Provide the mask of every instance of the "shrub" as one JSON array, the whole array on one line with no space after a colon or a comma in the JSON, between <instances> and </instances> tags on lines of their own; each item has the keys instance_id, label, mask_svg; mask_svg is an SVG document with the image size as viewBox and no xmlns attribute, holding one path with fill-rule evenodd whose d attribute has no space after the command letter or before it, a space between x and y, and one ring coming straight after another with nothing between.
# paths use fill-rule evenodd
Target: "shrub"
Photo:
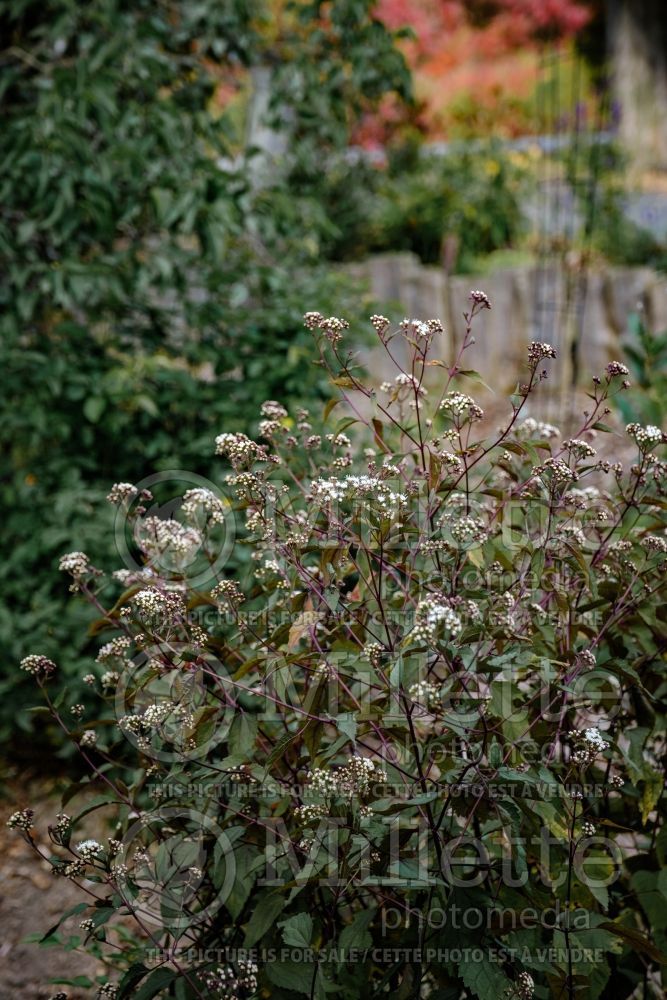
<instances>
[{"instance_id":1,"label":"shrub","mask_svg":"<svg viewBox=\"0 0 667 1000\"><path fill-rule=\"evenodd\" d=\"M205 444L218 424L247 420L263 400L280 392L287 401L321 399L327 384L309 361L301 320L301 302L339 303L343 279L331 279L317 263L318 220L305 226L301 199L289 182L290 156L319 170L324 154L344 144L356 113L392 89L407 93L409 77L391 36L372 16L370 0L338 0L325 6L303 2L285 4L277 31L271 4L129 0L19 0L0 9L0 86L5 114L0 140L0 365L6 378L0 406L3 458L1 497L7 516L4 536L18 539L16 547L6 546L0 574L0 642L12 660L35 640L52 655L68 646L60 666L73 677L80 676L86 650L78 619L65 609L65 591L54 584L55 555L65 547L85 545L100 562L109 558L107 521L94 515L113 475L132 480L170 468L214 475ZM292 150L262 184L256 183L256 149L246 148L230 97L246 86L252 67L279 63L271 92L283 120L274 127L291 128ZM10 735L26 693L9 671L0 684L0 738Z\"/></svg>"},{"instance_id":2,"label":"shrub","mask_svg":"<svg viewBox=\"0 0 667 1000\"><path fill-rule=\"evenodd\" d=\"M667 331L656 333L652 332L642 315L636 313L630 317L628 331L623 344L624 352L634 383L642 391L618 397L616 401L623 419L629 422L652 423L660 423L667 408Z\"/></svg>"},{"instance_id":3,"label":"shrub","mask_svg":"<svg viewBox=\"0 0 667 1000\"><path fill-rule=\"evenodd\" d=\"M440 264L443 258L443 243L448 236L455 244L453 263L457 271L468 272L478 267L480 258L494 251L516 245L524 228L521 196L527 185L527 172L517 163L521 158L504 153L494 144L476 144L467 149L455 149L442 156L416 151L407 156L401 146L392 151L386 172L373 168L366 163L344 164L332 169L324 184L322 198L336 227L325 247L333 259L355 259L372 252L406 249L417 254L425 264ZM333 212L333 205L341 206L337 213Z\"/></svg>"},{"instance_id":4,"label":"shrub","mask_svg":"<svg viewBox=\"0 0 667 1000\"><path fill-rule=\"evenodd\" d=\"M50 693L58 667L38 649L21 663L43 689L47 710L80 751L91 778L70 788L49 830L53 871L87 890L76 913L80 931L51 930L46 940L94 950L110 964L98 996L251 997L345 996L458 997L630 997L655 983L666 950L663 896L666 848L663 787L665 603L665 461L657 455L667 438L656 426L628 425L629 468L603 456L609 398L626 386L624 365L613 363L591 385L589 410L571 437L526 414L556 353L548 343L532 343L503 428L490 434L480 405L465 390L476 374L462 366L489 300L475 290L457 358L438 358L440 322L370 320L389 357L410 357L378 391L362 379L346 346L347 322L311 312L305 318L341 398L325 407L330 432L316 435L309 414L268 400L260 409L257 440L227 429L216 438L215 452L231 467L222 491L211 484L187 492L177 516L155 517L148 493L118 482L109 493L123 566L109 578L81 551L61 559L74 591L97 607L102 645L86 679L90 693L75 704L66 687ZM94 810L108 818L110 839L84 840L80 822ZM39 850L28 804L9 820Z\"/></svg>"},{"instance_id":5,"label":"shrub","mask_svg":"<svg viewBox=\"0 0 667 1000\"><path fill-rule=\"evenodd\" d=\"M647 227L640 225L631 218L628 209L628 196L634 193L628 189L627 173L630 159L615 143L598 141L592 144L587 152L576 143L563 154L567 180L578 201L581 220L577 241L586 251L593 250L611 264L630 266L647 266L663 271L667 265L667 233L658 233L655 226Z\"/></svg>"}]
</instances>

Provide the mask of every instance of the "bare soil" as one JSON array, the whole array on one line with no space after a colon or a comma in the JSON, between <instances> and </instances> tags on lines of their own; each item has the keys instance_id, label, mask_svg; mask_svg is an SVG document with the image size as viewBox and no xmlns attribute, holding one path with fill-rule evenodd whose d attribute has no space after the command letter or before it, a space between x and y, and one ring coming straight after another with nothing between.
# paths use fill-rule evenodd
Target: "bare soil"
<instances>
[{"instance_id":1,"label":"bare soil","mask_svg":"<svg viewBox=\"0 0 667 1000\"><path fill-rule=\"evenodd\" d=\"M54 984L58 980L84 975L93 979L105 971L93 957L82 952L64 950L28 942L30 936L44 933L55 924L66 910L84 900L81 890L67 879L53 876L49 865L34 853L18 831L7 829L6 821L14 810L29 807L35 810L34 839L47 854L53 853L53 847L48 838L47 825L55 823L56 814L61 811L60 797L65 783L56 779L21 775L14 769L6 767L0 802L0 1000L45 1000L61 990L72 1000L89 1000L92 991ZM80 916L74 915L64 926L65 934L77 932Z\"/></svg>"}]
</instances>

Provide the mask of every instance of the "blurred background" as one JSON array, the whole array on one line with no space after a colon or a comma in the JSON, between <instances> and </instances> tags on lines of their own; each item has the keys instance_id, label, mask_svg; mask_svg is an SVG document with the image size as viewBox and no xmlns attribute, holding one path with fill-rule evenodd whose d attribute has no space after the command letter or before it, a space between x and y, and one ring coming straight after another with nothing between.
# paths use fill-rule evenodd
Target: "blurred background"
<instances>
[{"instance_id":1,"label":"blurred background","mask_svg":"<svg viewBox=\"0 0 667 1000\"><path fill-rule=\"evenodd\" d=\"M260 403L272 398L317 409L329 390L313 357L301 315L310 308L347 317L353 325L349 340L381 375L366 332L369 312L439 318L446 324L445 358L461 336L461 315L470 288L482 287L492 299L477 367L499 392L512 389L526 340L549 340L559 348L560 361L545 403L548 418L566 420L577 404L577 390L611 358L626 359L641 390L625 400L622 418L661 422L665 392L667 345L667 7L662 0L252 0L7 0L0 7L0 90L4 117L0 137L0 332L3 537L6 542L0 568L0 735L14 762L54 746L50 759L69 757L39 716L26 712L36 694L17 664L30 651L53 657L77 702L98 642L86 632L87 611L57 569L60 554L81 549L107 570L119 567L106 495L112 483L181 468L221 482L212 439L223 430L254 433Z\"/></svg>"}]
</instances>

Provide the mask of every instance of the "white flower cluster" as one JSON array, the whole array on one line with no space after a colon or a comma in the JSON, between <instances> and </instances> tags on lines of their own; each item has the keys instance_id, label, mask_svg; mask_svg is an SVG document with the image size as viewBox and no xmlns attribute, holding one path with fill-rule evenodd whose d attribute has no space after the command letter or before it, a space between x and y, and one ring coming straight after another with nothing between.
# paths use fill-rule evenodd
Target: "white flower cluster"
<instances>
[{"instance_id":1,"label":"white flower cluster","mask_svg":"<svg viewBox=\"0 0 667 1000\"><path fill-rule=\"evenodd\" d=\"M347 500L367 498L377 505L382 513L388 516L398 514L407 505L407 499L404 494L391 490L387 483L377 477L365 475L360 476L350 475L342 479L318 479L313 481L311 485L311 493L314 498L326 504Z\"/></svg>"},{"instance_id":2,"label":"white flower cluster","mask_svg":"<svg viewBox=\"0 0 667 1000\"><path fill-rule=\"evenodd\" d=\"M533 364L537 364L545 358L557 358L557 353L554 347L548 343L544 342L537 342L533 341L528 348L529 363Z\"/></svg>"},{"instance_id":3,"label":"white flower cluster","mask_svg":"<svg viewBox=\"0 0 667 1000\"><path fill-rule=\"evenodd\" d=\"M470 299L482 308L490 309L491 305L487 295L482 290L472 290L470 293Z\"/></svg>"},{"instance_id":4,"label":"white flower cluster","mask_svg":"<svg viewBox=\"0 0 667 1000\"><path fill-rule=\"evenodd\" d=\"M326 440L335 448L351 448L351 440L346 434L342 433L336 434L326 434Z\"/></svg>"},{"instance_id":5,"label":"white flower cluster","mask_svg":"<svg viewBox=\"0 0 667 1000\"><path fill-rule=\"evenodd\" d=\"M382 382L380 386L381 391L388 393L393 391L397 388L402 389L408 388L419 395L424 397L428 394L426 389L420 385L419 381L415 376L401 371L395 378L393 384L388 381Z\"/></svg>"},{"instance_id":6,"label":"white flower cluster","mask_svg":"<svg viewBox=\"0 0 667 1000\"><path fill-rule=\"evenodd\" d=\"M305 313L303 318L305 327L310 331L317 329L324 317L319 311L309 311Z\"/></svg>"},{"instance_id":7,"label":"white flower cluster","mask_svg":"<svg viewBox=\"0 0 667 1000\"><path fill-rule=\"evenodd\" d=\"M583 511L588 510L595 501L599 501L600 497L599 491L594 487L587 487L583 489L574 489L562 495L561 500L564 506L572 507ZM606 520L609 519L601 508L598 513L605 514L605 518L597 518Z\"/></svg>"},{"instance_id":8,"label":"white flower cluster","mask_svg":"<svg viewBox=\"0 0 667 1000\"><path fill-rule=\"evenodd\" d=\"M583 531L578 525L572 524L562 524L557 527L555 536L552 540L554 546L557 547L557 541L565 539L572 541L583 548L586 544L586 538Z\"/></svg>"},{"instance_id":9,"label":"white flower cluster","mask_svg":"<svg viewBox=\"0 0 667 1000\"><path fill-rule=\"evenodd\" d=\"M76 579L80 578L91 572L91 566L89 558L84 552L76 551L64 555L60 558L59 565L59 571L68 572Z\"/></svg>"},{"instance_id":10,"label":"white flower cluster","mask_svg":"<svg viewBox=\"0 0 667 1000\"><path fill-rule=\"evenodd\" d=\"M306 328L312 331L318 329L322 330L329 341L335 346L340 340L344 331L349 328L349 323L344 319L332 316L330 317L324 317L321 313L314 311L309 311L304 316L304 324Z\"/></svg>"},{"instance_id":11,"label":"white flower cluster","mask_svg":"<svg viewBox=\"0 0 667 1000\"><path fill-rule=\"evenodd\" d=\"M582 824L581 832L584 837L591 837L595 835L596 831L596 827L594 823L586 819Z\"/></svg>"},{"instance_id":12,"label":"white flower cluster","mask_svg":"<svg viewBox=\"0 0 667 1000\"><path fill-rule=\"evenodd\" d=\"M564 447L578 458L585 458L594 457L596 453L595 449L585 441L576 438L574 439L570 439L564 442Z\"/></svg>"},{"instance_id":13,"label":"white flower cluster","mask_svg":"<svg viewBox=\"0 0 667 1000\"><path fill-rule=\"evenodd\" d=\"M664 441L666 438L661 429L654 425L648 425L644 427L637 423L631 423L626 426L626 433L634 439L641 450L647 450Z\"/></svg>"},{"instance_id":14,"label":"white flower cluster","mask_svg":"<svg viewBox=\"0 0 667 1000\"><path fill-rule=\"evenodd\" d=\"M440 697L440 685L430 681L420 680L409 687L408 692L412 700L420 704L428 706L428 705L438 701Z\"/></svg>"},{"instance_id":15,"label":"white flower cluster","mask_svg":"<svg viewBox=\"0 0 667 1000\"><path fill-rule=\"evenodd\" d=\"M26 831L32 828L34 812L32 809L22 809L12 813L7 821L6 825L11 829L18 829Z\"/></svg>"},{"instance_id":16,"label":"white flower cluster","mask_svg":"<svg viewBox=\"0 0 667 1000\"><path fill-rule=\"evenodd\" d=\"M86 863L82 860L78 859L58 867L54 869L56 874L69 878L73 880L84 876L86 871Z\"/></svg>"},{"instance_id":17,"label":"white flower cluster","mask_svg":"<svg viewBox=\"0 0 667 1000\"><path fill-rule=\"evenodd\" d=\"M110 503L119 506L130 502L138 494L138 490L132 483L120 482L113 485L106 499Z\"/></svg>"},{"instance_id":18,"label":"white flower cluster","mask_svg":"<svg viewBox=\"0 0 667 1000\"><path fill-rule=\"evenodd\" d=\"M113 571L112 576L116 580L125 588L137 583L145 583L155 579L157 575L154 569L149 566L144 566L133 570L122 569Z\"/></svg>"},{"instance_id":19,"label":"white flower cluster","mask_svg":"<svg viewBox=\"0 0 667 1000\"><path fill-rule=\"evenodd\" d=\"M93 730L86 730L82 735L80 739L80 746L93 748L92 747L96 746L97 740L97 733Z\"/></svg>"},{"instance_id":20,"label":"white flower cluster","mask_svg":"<svg viewBox=\"0 0 667 1000\"><path fill-rule=\"evenodd\" d=\"M661 536L653 535L647 535L643 541L646 549L654 553L667 553L667 539Z\"/></svg>"},{"instance_id":21,"label":"white flower cluster","mask_svg":"<svg viewBox=\"0 0 667 1000\"><path fill-rule=\"evenodd\" d=\"M45 656L37 654L30 654L22 659L19 668L35 676L48 676L56 670L56 664L51 660Z\"/></svg>"},{"instance_id":22,"label":"white flower cluster","mask_svg":"<svg viewBox=\"0 0 667 1000\"><path fill-rule=\"evenodd\" d=\"M263 449L243 433L222 433L215 438L215 454L227 457L234 466L251 463L255 461L266 461L266 456Z\"/></svg>"},{"instance_id":23,"label":"white flower cluster","mask_svg":"<svg viewBox=\"0 0 667 1000\"><path fill-rule=\"evenodd\" d=\"M234 580L222 580L217 583L211 592L211 596L218 604L223 605L229 604L233 607L241 603L245 600L245 596L242 591Z\"/></svg>"},{"instance_id":24,"label":"white flower cluster","mask_svg":"<svg viewBox=\"0 0 667 1000\"><path fill-rule=\"evenodd\" d=\"M240 499L252 500L263 499L266 491L268 496L268 486L262 478L254 473L245 471L231 476L227 476L225 481L231 488L235 490Z\"/></svg>"},{"instance_id":25,"label":"white flower cluster","mask_svg":"<svg viewBox=\"0 0 667 1000\"><path fill-rule=\"evenodd\" d=\"M178 558L192 557L199 549L203 542L201 534L193 527L184 525L172 519L164 519L152 516L140 521L141 529L138 535L137 542L144 553L149 557L158 558L167 553L171 553Z\"/></svg>"},{"instance_id":26,"label":"white flower cluster","mask_svg":"<svg viewBox=\"0 0 667 1000\"><path fill-rule=\"evenodd\" d=\"M134 596L133 601L138 611L148 618L161 618L170 624L180 623L186 612L185 602L182 595L169 591L163 591L156 588L145 588Z\"/></svg>"},{"instance_id":27,"label":"white flower cluster","mask_svg":"<svg viewBox=\"0 0 667 1000\"><path fill-rule=\"evenodd\" d=\"M102 646L99 651L96 658L96 662L100 664L106 664L110 661L118 659L125 660L127 652L132 644L131 638L127 636L117 636Z\"/></svg>"},{"instance_id":28,"label":"white flower cluster","mask_svg":"<svg viewBox=\"0 0 667 1000\"><path fill-rule=\"evenodd\" d=\"M376 332L381 336L387 329L390 325L389 319L379 314L374 314L370 317L370 321Z\"/></svg>"},{"instance_id":29,"label":"white flower cluster","mask_svg":"<svg viewBox=\"0 0 667 1000\"><path fill-rule=\"evenodd\" d=\"M400 324L400 329L405 336L411 336L422 339L428 339L432 337L437 333L442 333L444 329L440 320L433 318L426 321L404 318Z\"/></svg>"},{"instance_id":30,"label":"white flower cluster","mask_svg":"<svg viewBox=\"0 0 667 1000\"><path fill-rule=\"evenodd\" d=\"M480 621L482 616L479 606L471 599L456 598L453 603L458 614L472 621Z\"/></svg>"},{"instance_id":31,"label":"white flower cluster","mask_svg":"<svg viewBox=\"0 0 667 1000\"><path fill-rule=\"evenodd\" d=\"M607 745L596 727L587 728L582 734L576 730L572 730L567 734L569 738L575 746L571 759L574 764L583 767L590 765L596 758L601 753L607 749Z\"/></svg>"},{"instance_id":32,"label":"white flower cluster","mask_svg":"<svg viewBox=\"0 0 667 1000\"><path fill-rule=\"evenodd\" d=\"M153 731L164 727L168 720L183 730L190 728L194 721L193 715L185 705L166 701L150 705L141 713L122 717L118 724L121 729L131 733L138 737L137 743L140 749L147 749L150 744L147 738Z\"/></svg>"},{"instance_id":33,"label":"white flower cluster","mask_svg":"<svg viewBox=\"0 0 667 1000\"><path fill-rule=\"evenodd\" d=\"M363 655L371 664L373 666L377 668L381 665L381 659L383 650L383 646L377 642L373 641L365 644L363 648Z\"/></svg>"},{"instance_id":34,"label":"white flower cluster","mask_svg":"<svg viewBox=\"0 0 667 1000\"><path fill-rule=\"evenodd\" d=\"M561 432L559 428L553 425L536 420L532 417L528 417L520 424L516 427L516 435L520 437L542 439L550 439L560 437Z\"/></svg>"},{"instance_id":35,"label":"white flower cluster","mask_svg":"<svg viewBox=\"0 0 667 1000\"><path fill-rule=\"evenodd\" d=\"M509 591L506 591L499 596L491 609L490 616L491 623L496 627L507 629L512 629L515 625L514 611L515 603L515 599Z\"/></svg>"},{"instance_id":36,"label":"white flower cluster","mask_svg":"<svg viewBox=\"0 0 667 1000\"><path fill-rule=\"evenodd\" d=\"M535 986L532 976L528 972L522 971L517 978L517 994L520 1000L531 1000L534 994Z\"/></svg>"},{"instance_id":37,"label":"white flower cluster","mask_svg":"<svg viewBox=\"0 0 667 1000\"><path fill-rule=\"evenodd\" d=\"M285 430L279 421L265 419L260 421L258 427L258 432L259 436L267 440L270 440L282 431Z\"/></svg>"},{"instance_id":38,"label":"white flower cluster","mask_svg":"<svg viewBox=\"0 0 667 1000\"><path fill-rule=\"evenodd\" d=\"M328 815L329 810L327 806L323 804L308 804L297 807L294 811L295 817L300 823L306 825L311 824Z\"/></svg>"},{"instance_id":39,"label":"white flower cluster","mask_svg":"<svg viewBox=\"0 0 667 1000\"><path fill-rule=\"evenodd\" d=\"M194 521L202 512L214 524L224 524L225 516L224 505L218 496L211 490L207 488L193 488L184 494L181 508L184 515L188 520Z\"/></svg>"},{"instance_id":40,"label":"white flower cluster","mask_svg":"<svg viewBox=\"0 0 667 1000\"><path fill-rule=\"evenodd\" d=\"M576 655L577 663L587 669L593 669L596 665L596 657L592 651L587 649L577 652Z\"/></svg>"},{"instance_id":41,"label":"white flower cluster","mask_svg":"<svg viewBox=\"0 0 667 1000\"><path fill-rule=\"evenodd\" d=\"M263 417L272 420L277 421L287 417L288 412L282 404L273 400L268 400L261 405L260 412Z\"/></svg>"},{"instance_id":42,"label":"white flower cluster","mask_svg":"<svg viewBox=\"0 0 667 1000\"><path fill-rule=\"evenodd\" d=\"M103 998L109 998L109 1000L116 997L118 992L118 985L107 983L100 987L97 993L98 1000L103 1000Z\"/></svg>"},{"instance_id":43,"label":"white flower cluster","mask_svg":"<svg viewBox=\"0 0 667 1000\"><path fill-rule=\"evenodd\" d=\"M565 462L560 459L552 458L535 468L535 474L549 473L552 482L559 485L578 480L578 474Z\"/></svg>"},{"instance_id":44,"label":"white flower cluster","mask_svg":"<svg viewBox=\"0 0 667 1000\"><path fill-rule=\"evenodd\" d=\"M437 598L429 597L419 602L417 607L414 627L409 634L410 640L414 642L424 641L429 642L435 639L439 630L443 629L454 637L461 629L461 621L458 615L447 605Z\"/></svg>"},{"instance_id":45,"label":"white flower cluster","mask_svg":"<svg viewBox=\"0 0 667 1000\"><path fill-rule=\"evenodd\" d=\"M442 460L443 464L447 467L446 474L453 476L461 474L463 471L464 467L461 459L450 452L444 450L438 453L438 457Z\"/></svg>"},{"instance_id":46,"label":"white flower cluster","mask_svg":"<svg viewBox=\"0 0 667 1000\"><path fill-rule=\"evenodd\" d=\"M89 839L78 844L75 848L81 859L88 863L94 862L98 857L102 851L102 845L95 840Z\"/></svg>"},{"instance_id":47,"label":"white flower cluster","mask_svg":"<svg viewBox=\"0 0 667 1000\"><path fill-rule=\"evenodd\" d=\"M486 534L486 526L481 519L470 516L466 516L458 518L454 518L448 526L452 536L459 545L463 545L471 540L482 541Z\"/></svg>"},{"instance_id":48,"label":"white flower cluster","mask_svg":"<svg viewBox=\"0 0 667 1000\"><path fill-rule=\"evenodd\" d=\"M332 770L316 768L305 775L311 791L328 799L339 797L348 801L368 795L374 783L386 781L387 776L385 771L369 758L354 756L349 758L347 764L342 767Z\"/></svg>"},{"instance_id":49,"label":"white flower cluster","mask_svg":"<svg viewBox=\"0 0 667 1000\"><path fill-rule=\"evenodd\" d=\"M271 535L271 526L266 524L264 513L259 510L248 509L246 516L246 528L249 533L256 534L266 539Z\"/></svg>"},{"instance_id":50,"label":"white flower cluster","mask_svg":"<svg viewBox=\"0 0 667 1000\"><path fill-rule=\"evenodd\" d=\"M457 418L462 416L471 421L479 420L483 418L484 414L483 410L479 407L471 397L463 393L457 392L450 392L440 404L439 409L449 412L452 416Z\"/></svg>"},{"instance_id":51,"label":"white flower cluster","mask_svg":"<svg viewBox=\"0 0 667 1000\"><path fill-rule=\"evenodd\" d=\"M596 728L591 727L586 729L584 732L583 737L586 743L590 746L594 748L599 752L605 749L607 745L599 732Z\"/></svg>"},{"instance_id":52,"label":"white flower cluster","mask_svg":"<svg viewBox=\"0 0 667 1000\"><path fill-rule=\"evenodd\" d=\"M203 976L203 983L207 990L207 995L215 997L219 1000L239 1000L245 994L252 995L257 991L258 983L257 977L258 967L254 961L238 959L236 963L236 971L230 966L220 967L205 972Z\"/></svg>"},{"instance_id":53,"label":"white flower cluster","mask_svg":"<svg viewBox=\"0 0 667 1000\"><path fill-rule=\"evenodd\" d=\"M623 375L626 376L629 374L629 370L627 366L617 361L614 361L607 364L606 369L607 375L611 378Z\"/></svg>"},{"instance_id":54,"label":"white flower cluster","mask_svg":"<svg viewBox=\"0 0 667 1000\"><path fill-rule=\"evenodd\" d=\"M276 583L277 587L284 589L288 589L290 585L284 569L276 559L264 558L263 562L255 569L254 574L255 578L261 581L265 581L274 577L278 577ZM261 556L261 553L255 553L254 556Z\"/></svg>"},{"instance_id":55,"label":"white flower cluster","mask_svg":"<svg viewBox=\"0 0 667 1000\"><path fill-rule=\"evenodd\" d=\"M72 820L68 814L62 813L58 813L56 817L57 821L53 828L53 832L60 838L68 834L71 828Z\"/></svg>"}]
</instances>

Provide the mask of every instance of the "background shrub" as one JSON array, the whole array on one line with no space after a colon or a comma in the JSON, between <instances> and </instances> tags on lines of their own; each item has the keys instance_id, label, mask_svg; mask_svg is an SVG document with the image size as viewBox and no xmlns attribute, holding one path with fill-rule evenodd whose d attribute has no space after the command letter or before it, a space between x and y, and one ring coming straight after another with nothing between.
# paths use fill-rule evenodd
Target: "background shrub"
<instances>
[{"instance_id":1,"label":"background shrub","mask_svg":"<svg viewBox=\"0 0 667 1000\"><path fill-rule=\"evenodd\" d=\"M48 651L69 646L62 670L73 677L85 672L86 640L66 641L79 632L52 573L58 552L84 542L100 559L110 554L107 524L96 511L111 479L138 479L152 471L182 468L212 476L208 444L214 428L239 427L266 397L307 400L323 396L327 385L305 352L301 302L316 301L322 309L346 296L343 278L326 274L317 261L323 216L312 212L307 184L298 194L289 172L314 175L325 154L345 144L356 115L391 89L408 97L409 77L390 35L372 16L368 0L337 0L323 13L319 4L287 3L276 34L269 4L95 0L88 2L19 0L0 11L0 87L5 115L0 142L0 363L6 379L0 406L3 460L0 494L7 514L5 538L17 541L6 549L0 572L0 635L7 667L0 685L0 735L14 728L25 693L9 665L37 638ZM274 64L281 45L290 56L275 74L268 114L278 134L289 126L291 149L277 167L244 141L245 120L225 93L247 90L254 67Z\"/></svg>"}]
</instances>

